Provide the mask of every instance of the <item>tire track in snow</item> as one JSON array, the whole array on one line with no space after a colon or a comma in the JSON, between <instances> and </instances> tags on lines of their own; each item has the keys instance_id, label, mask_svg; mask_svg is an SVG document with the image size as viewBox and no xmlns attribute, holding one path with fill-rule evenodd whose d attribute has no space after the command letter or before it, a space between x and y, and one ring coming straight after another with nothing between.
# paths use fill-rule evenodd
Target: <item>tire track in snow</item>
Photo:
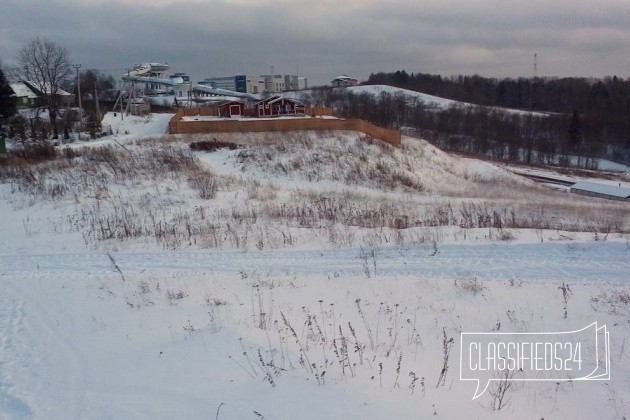
<instances>
[{"instance_id":1,"label":"tire track in snow","mask_svg":"<svg viewBox=\"0 0 630 420\"><path fill-rule=\"evenodd\" d=\"M366 267L373 271L375 262L377 274L396 275L417 275L421 277L473 277L487 281L517 278L528 281L630 282L626 273L630 271L630 251L624 243L596 243L576 244L572 243L510 244L495 244L451 245L439 246L436 254L432 247L422 246L368 248L364 251L356 248L335 250L275 250L271 251L213 250L197 250L111 253L125 275L141 272L194 274L202 272L211 273L237 273L242 270L251 271L289 272L303 275L342 273L346 275L364 275ZM106 253L74 253L68 254L0 256L0 274L23 278L38 277L45 279L55 275L71 279L90 277L118 277ZM374 259L370 253L373 248L375 253Z\"/></svg>"}]
</instances>

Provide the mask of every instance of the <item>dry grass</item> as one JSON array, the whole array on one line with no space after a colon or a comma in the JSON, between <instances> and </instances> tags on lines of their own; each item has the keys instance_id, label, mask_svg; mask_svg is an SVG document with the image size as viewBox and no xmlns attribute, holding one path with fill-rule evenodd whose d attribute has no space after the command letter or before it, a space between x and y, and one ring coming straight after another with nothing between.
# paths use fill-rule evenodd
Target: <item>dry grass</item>
<instances>
[{"instance_id":1,"label":"dry grass","mask_svg":"<svg viewBox=\"0 0 630 420\"><path fill-rule=\"evenodd\" d=\"M516 236L513 229L525 229L596 232L597 238L606 239L610 233L627 233L630 229L627 204L580 197L546 189L492 166L460 158L454 158L420 141L406 142L401 149L339 133L321 139L314 133L301 133L288 137L266 134L248 138L248 144L234 152L235 161L242 169L240 177L218 175L203 165L185 143L170 138L153 142L145 140L129 147L111 146L57 149L52 158L9 157L0 170L0 180L10 183L12 192L27 197L28 206L42 200L70 201L74 211L63 218L55 229L79 231L89 246L127 241L153 241L167 249L185 246L266 249L295 245L306 235L335 247L366 245L418 243L440 243L444 236L437 228L446 226L457 228L465 240L469 229L487 229L486 238L508 241ZM311 188L292 188L289 180L322 181ZM274 181L262 182L247 175L251 171L261 171Z\"/></svg>"}]
</instances>

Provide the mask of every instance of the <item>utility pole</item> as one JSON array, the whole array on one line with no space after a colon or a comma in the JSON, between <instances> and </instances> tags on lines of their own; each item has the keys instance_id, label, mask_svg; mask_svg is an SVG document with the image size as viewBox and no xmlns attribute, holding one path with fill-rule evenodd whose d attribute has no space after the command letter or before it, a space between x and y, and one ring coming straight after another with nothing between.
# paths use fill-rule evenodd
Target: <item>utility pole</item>
<instances>
[{"instance_id":1,"label":"utility pole","mask_svg":"<svg viewBox=\"0 0 630 420\"><path fill-rule=\"evenodd\" d=\"M271 76L271 87L270 91L274 93L276 92L275 85L274 69L274 65L272 65L270 66Z\"/></svg>"},{"instance_id":2,"label":"utility pole","mask_svg":"<svg viewBox=\"0 0 630 420\"><path fill-rule=\"evenodd\" d=\"M123 88L127 89L127 83L129 82L125 82L121 87L120 94L120 107L121 121L125 120L124 119L123 114L124 114L123 109L123 100L124 102L123 95ZM129 73L129 70L128 71Z\"/></svg>"},{"instance_id":3,"label":"utility pole","mask_svg":"<svg viewBox=\"0 0 630 420\"><path fill-rule=\"evenodd\" d=\"M102 118L100 108L99 102L97 88L95 83L94 89L94 93L96 112L96 116L99 122Z\"/></svg>"},{"instance_id":4,"label":"utility pole","mask_svg":"<svg viewBox=\"0 0 630 420\"><path fill-rule=\"evenodd\" d=\"M126 111L128 116L131 111L131 107L133 92L134 87L135 89L134 82L130 80L130 70L131 69L127 68L127 77L128 75L126 87L130 86L127 84L131 83L131 90L128 92L127 97L127 104L125 107L125 113ZM121 102L121 120L122 118L122 104Z\"/></svg>"},{"instance_id":5,"label":"utility pole","mask_svg":"<svg viewBox=\"0 0 630 420\"><path fill-rule=\"evenodd\" d=\"M77 78L78 101L79 109L79 133L82 133L81 132L83 127L82 120L83 117L82 112L81 86L80 81L80 75L79 71L81 67L81 64L75 64L71 66L76 70Z\"/></svg>"}]
</instances>

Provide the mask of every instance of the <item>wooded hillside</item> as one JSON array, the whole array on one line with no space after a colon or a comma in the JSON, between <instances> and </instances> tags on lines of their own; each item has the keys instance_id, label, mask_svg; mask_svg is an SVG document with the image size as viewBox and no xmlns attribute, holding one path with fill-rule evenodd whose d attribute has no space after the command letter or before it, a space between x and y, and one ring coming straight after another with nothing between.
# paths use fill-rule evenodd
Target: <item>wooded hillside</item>
<instances>
[{"instance_id":1,"label":"wooded hillside","mask_svg":"<svg viewBox=\"0 0 630 420\"><path fill-rule=\"evenodd\" d=\"M449 78L433 75L398 71L393 73L373 73L364 84L387 85L482 106L453 106L447 109L438 109L400 95L385 93L376 96L329 89L315 90L312 96L316 103L332 107L338 112L349 117L361 118L382 126L413 130L442 148L487 155L494 159L517 161L528 163L574 165L585 167L595 167L595 156L630 164L630 80L613 77L603 79L569 78L494 79L477 76L456 76ZM544 118L536 113L507 113L493 107L549 112Z\"/></svg>"}]
</instances>

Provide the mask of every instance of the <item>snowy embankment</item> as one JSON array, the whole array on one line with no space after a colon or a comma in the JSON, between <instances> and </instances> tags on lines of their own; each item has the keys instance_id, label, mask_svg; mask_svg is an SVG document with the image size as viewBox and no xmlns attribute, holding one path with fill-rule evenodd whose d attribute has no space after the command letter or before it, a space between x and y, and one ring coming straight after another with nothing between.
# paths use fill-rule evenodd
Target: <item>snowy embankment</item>
<instances>
[{"instance_id":1,"label":"snowy embankment","mask_svg":"<svg viewBox=\"0 0 630 420\"><path fill-rule=\"evenodd\" d=\"M103 131L110 134L118 140L134 139L139 139L149 137L161 136L168 133L168 123L175 113L165 113L149 114L146 116L124 115L120 113L109 112L104 117L102 121L102 127ZM106 141L111 139L105 138Z\"/></svg>"},{"instance_id":2,"label":"snowy embankment","mask_svg":"<svg viewBox=\"0 0 630 420\"><path fill-rule=\"evenodd\" d=\"M17 419L117 418L320 419L447 418L544 418L622 418L630 414L630 284L629 206L548 190L488 163L451 156L420 140L405 137L401 149L384 146L348 132L211 136L225 142L239 142L240 149L191 153L187 144L204 136L155 138L164 133L168 118L156 115L119 124L118 135L66 150L53 162L10 167L0 186L0 418ZM569 380L513 383L499 408L497 383L473 402L474 383L459 380L461 332L540 332L577 330L595 322L610 330L610 381ZM585 344L585 358L595 349Z\"/></svg>"}]
</instances>

